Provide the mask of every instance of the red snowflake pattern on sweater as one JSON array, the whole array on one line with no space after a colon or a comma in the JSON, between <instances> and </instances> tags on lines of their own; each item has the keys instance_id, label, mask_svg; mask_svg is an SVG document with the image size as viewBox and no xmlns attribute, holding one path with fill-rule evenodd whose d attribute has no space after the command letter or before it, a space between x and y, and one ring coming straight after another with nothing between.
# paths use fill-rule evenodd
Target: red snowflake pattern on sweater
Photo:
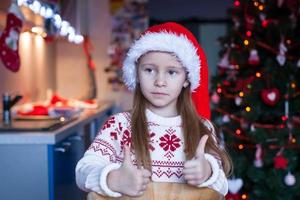
<instances>
[{"instance_id":1,"label":"red snowflake pattern on sweater","mask_svg":"<svg viewBox=\"0 0 300 200\"><path fill-rule=\"evenodd\" d=\"M153 132L149 133L149 149L150 151L154 151L155 149L154 145L152 144L154 144L154 140L155 134L156 133Z\"/></svg>"},{"instance_id":2,"label":"red snowflake pattern on sweater","mask_svg":"<svg viewBox=\"0 0 300 200\"><path fill-rule=\"evenodd\" d=\"M119 133L115 132L111 132L110 135L113 140L117 140L118 139L118 135L117 134Z\"/></svg>"},{"instance_id":3,"label":"red snowflake pattern on sweater","mask_svg":"<svg viewBox=\"0 0 300 200\"><path fill-rule=\"evenodd\" d=\"M132 141L131 136L131 132L130 134L129 130L125 130L120 144L121 144L121 147L123 150L124 146L125 145L126 145L130 146Z\"/></svg>"},{"instance_id":4,"label":"red snowflake pattern on sweater","mask_svg":"<svg viewBox=\"0 0 300 200\"><path fill-rule=\"evenodd\" d=\"M179 138L174 134L175 130L171 129L167 130L168 133L164 135L164 136L159 139L161 141L159 145L163 148L164 151L168 151L169 150L174 151L178 148L180 147L180 140L181 142L180 138Z\"/></svg>"},{"instance_id":5,"label":"red snowflake pattern on sweater","mask_svg":"<svg viewBox=\"0 0 300 200\"><path fill-rule=\"evenodd\" d=\"M123 135L122 134L122 132L123 126L122 128L121 123L118 124L120 125L113 130L115 131L111 131L110 134L112 140L118 140L119 136Z\"/></svg>"},{"instance_id":6,"label":"red snowflake pattern on sweater","mask_svg":"<svg viewBox=\"0 0 300 200\"><path fill-rule=\"evenodd\" d=\"M107 120L103 126L101 130L103 131L108 128L110 128L113 124L114 126L115 121L115 117L113 116Z\"/></svg>"}]
</instances>

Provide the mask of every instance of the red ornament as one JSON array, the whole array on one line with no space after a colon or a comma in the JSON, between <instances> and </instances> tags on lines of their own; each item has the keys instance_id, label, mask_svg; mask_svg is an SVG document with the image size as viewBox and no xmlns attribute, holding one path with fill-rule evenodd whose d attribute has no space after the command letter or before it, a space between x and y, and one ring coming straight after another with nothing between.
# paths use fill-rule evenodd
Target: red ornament
<instances>
[{"instance_id":1,"label":"red ornament","mask_svg":"<svg viewBox=\"0 0 300 200\"><path fill-rule=\"evenodd\" d=\"M223 83L224 86L230 86L230 82L228 80L224 80Z\"/></svg>"},{"instance_id":2,"label":"red ornament","mask_svg":"<svg viewBox=\"0 0 300 200\"><path fill-rule=\"evenodd\" d=\"M276 156L273 160L274 160L274 168L277 169L286 169L288 164L288 160L282 155L280 155Z\"/></svg>"},{"instance_id":3,"label":"red ornament","mask_svg":"<svg viewBox=\"0 0 300 200\"><path fill-rule=\"evenodd\" d=\"M226 200L240 200L240 196L237 192L236 194L229 193L225 196Z\"/></svg>"},{"instance_id":4,"label":"red ornament","mask_svg":"<svg viewBox=\"0 0 300 200\"><path fill-rule=\"evenodd\" d=\"M285 121L289 118L287 116L281 116L282 121Z\"/></svg>"},{"instance_id":5,"label":"red ornament","mask_svg":"<svg viewBox=\"0 0 300 200\"><path fill-rule=\"evenodd\" d=\"M250 15L246 15L245 20L246 18L246 29L251 30L249 31L253 30L253 27L255 23L255 18L254 17Z\"/></svg>"},{"instance_id":6,"label":"red ornament","mask_svg":"<svg viewBox=\"0 0 300 200\"><path fill-rule=\"evenodd\" d=\"M248 37L251 37L252 33L251 31L247 31L246 34Z\"/></svg>"},{"instance_id":7,"label":"red ornament","mask_svg":"<svg viewBox=\"0 0 300 200\"><path fill-rule=\"evenodd\" d=\"M264 103L265 103L270 106L274 106L278 101L280 98L280 93L278 89L277 88L273 88L271 89L265 89L261 91L261 97Z\"/></svg>"},{"instance_id":8,"label":"red ornament","mask_svg":"<svg viewBox=\"0 0 300 200\"><path fill-rule=\"evenodd\" d=\"M265 28L268 26L269 22L268 20L263 20L262 22L262 26Z\"/></svg>"},{"instance_id":9,"label":"red ornament","mask_svg":"<svg viewBox=\"0 0 300 200\"><path fill-rule=\"evenodd\" d=\"M260 64L260 59L258 55L258 53L256 49L252 49L250 52L250 54L248 60L248 64L252 66L256 66Z\"/></svg>"},{"instance_id":10,"label":"red ornament","mask_svg":"<svg viewBox=\"0 0 300 200\"><path fill-rule=\"evenodd\" d=\"M235 1L234 4L236 7L240 6L240 2L239 1Z\"/></svg>"}]
</instances>

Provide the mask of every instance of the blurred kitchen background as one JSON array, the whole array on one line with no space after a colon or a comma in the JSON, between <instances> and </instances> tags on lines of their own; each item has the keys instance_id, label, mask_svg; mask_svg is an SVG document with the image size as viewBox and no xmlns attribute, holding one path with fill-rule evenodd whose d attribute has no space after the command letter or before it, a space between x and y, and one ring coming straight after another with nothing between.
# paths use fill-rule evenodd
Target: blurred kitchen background
<instances>
[{"instance_id":1,"label":"blurred kitchen background","mask_svg":"<svg viewBox=\"0 0 300 200\"><path fill-rule=\"evenodd\" d=\"M131 108L132 95L123 85L121 79L121 67L122 60L131 42L144 30L150 25L167 21L176 21L190 29L198 38L207 55L211 75L215 74L219 57L218 53L220 48L217 38L225 34L229 22L226 11L228 7L232 5L232 1L225 0L71 0L1 0L0 7L0 50L1 54L0 73L1 114L2 118L0 125L0 200L16 200L23 199L38 200L84 199L86 194L77 189L74 179L74 167L97 133L102 124L110 114Z\"/></svg>"}]
</instances>

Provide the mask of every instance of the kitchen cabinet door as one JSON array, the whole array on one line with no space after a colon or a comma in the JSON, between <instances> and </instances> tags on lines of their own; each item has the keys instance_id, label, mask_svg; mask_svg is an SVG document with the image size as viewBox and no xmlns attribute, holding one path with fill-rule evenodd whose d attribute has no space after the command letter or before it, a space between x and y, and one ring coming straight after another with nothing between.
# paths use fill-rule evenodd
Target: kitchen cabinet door
<instances>
[{"instance_id":1,"label":"kitchen cabinet door","mask_svg":"<svg viewBox=\"0 0 300 200\"><path fill-rule=\"evenodd\" d=\"M69 199L76 200L81 200L85 199L85 194L83 191L79 190L76 184L75 179L75 168L78 161L83 155L85 150L85 143L83 135L74 134L64 140L60 143L54 146L50 146L49 149L50 154L49 165L50 168L53 167L53 169L49 170L50 176L50 182L52 186L49 191L54 191L50 195L50 200L65 200Z\"/></svg>"}]
</instances>

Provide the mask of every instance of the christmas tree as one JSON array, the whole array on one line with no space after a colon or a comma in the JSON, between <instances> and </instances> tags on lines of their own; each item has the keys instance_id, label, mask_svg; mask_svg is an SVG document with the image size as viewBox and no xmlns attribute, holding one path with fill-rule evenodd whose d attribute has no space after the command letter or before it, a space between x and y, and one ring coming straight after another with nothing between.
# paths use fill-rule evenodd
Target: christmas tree
<instances>
[{"instance_id":1,"label":"christmas tree","mask_svg":"<svg viewBox=\"0 0 300 200\"><path fill-rule=\"evenodd\" d=\"M217 75L213 77L212 83L213 120L220 129L220 135L232 158L235 170L229 180L229 193L226 199L258 199L267 200L282 199L286 200L295 199L300 199L300 168L299 164L300 140L300 0L235 0L229 12L232 22L226 35L220 39L221 49Z\"/></svg>"}]
</instances>

